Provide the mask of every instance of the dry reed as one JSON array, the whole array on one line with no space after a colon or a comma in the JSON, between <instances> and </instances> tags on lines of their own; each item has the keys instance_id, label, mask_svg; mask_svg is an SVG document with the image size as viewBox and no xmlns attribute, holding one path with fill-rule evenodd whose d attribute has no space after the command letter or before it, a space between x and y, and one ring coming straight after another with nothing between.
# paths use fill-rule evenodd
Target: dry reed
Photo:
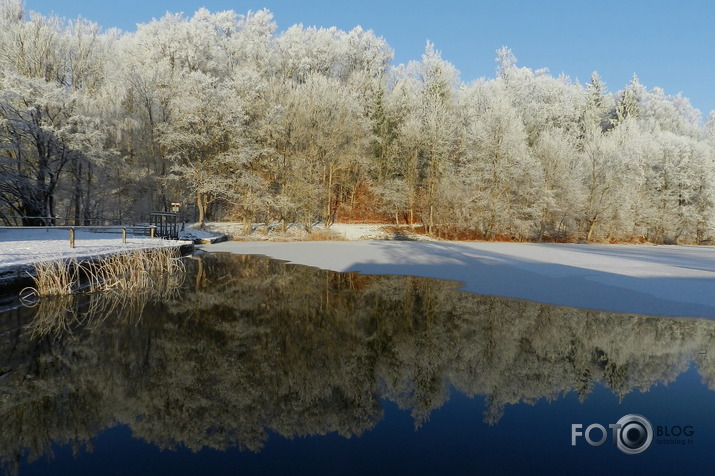
<instances>
[{"instance_id":1,"label":"dry reed","mask_svg":"<svg viewBox=\"0 0 715 476\"><path fill-rule=\"evenodd\" d=\"M75 259L69 260L56 260L40 262L34 265L34 274L29 274L34 282L34 286L25 288L20 292L20 297L25 301L29 301L33 298L45 297L51 295L67 295L72 294L74 288L79 279L79 266Z\"/></svg>"},{"instance_id":2,"label":"dry reed","mask_svg":"<svg viewBox=\"0 0 715 476\"><path fill-rule=\"evenodd\" d=\"M87 288L89 293L112 290L135 291L152 287L158 277L178 274L184 272L184 265L180 258L180 251L175 248L159 248L116 253L97 259L79 261L75 259L40 262L34 265L34 274L30 275L34 282L34 286L23 289L19 294L24 303L30 303L34 300L51 296L67 296Z\"/></svg>"},{"instance_id":3,"label":"dry reed","mask_svg":"<svg viewBox=\"0 0 715 476\"><path fill-rule=\"evenodd\" d=\"M160 248L136 252L119 253L111 255L98 262L91 262L83 263L82 272L86 277L90 292L105 291L112 289L125 290L136 290L150 288L158 276L173 275L184 271L183 261L179 260L178 250L171 248Z\"/></svg>"}]
</instances>

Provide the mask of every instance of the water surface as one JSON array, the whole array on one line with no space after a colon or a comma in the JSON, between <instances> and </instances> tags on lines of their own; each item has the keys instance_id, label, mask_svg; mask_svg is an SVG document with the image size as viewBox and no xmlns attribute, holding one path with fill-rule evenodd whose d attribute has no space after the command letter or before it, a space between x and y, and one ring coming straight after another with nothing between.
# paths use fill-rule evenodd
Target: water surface
<instances>
[{"instance_id":1,"label":"water surface","mask_svg":"<svg viewBox=\"0 0 715 476\"><path fill-rule=\"evenodd\" d=\"M630 471L666 474L709 469L715 434L713 395L715 328L713 321L604 313L459 292L457 283L403 276L367 276L292 265L262 257L210 254L187 259L187 276L157 283L156 289L130 294L111 293L42 301L37 307L0 313L0 461L8 474L479 474ZM610 424L630 413L645 415L660 430L693 427L690 438L659 438L641 455L626 455L613 446L610 436L603 446L590 446L582 437L572 446L572 424Z\"/></svg>"}]
</instances>

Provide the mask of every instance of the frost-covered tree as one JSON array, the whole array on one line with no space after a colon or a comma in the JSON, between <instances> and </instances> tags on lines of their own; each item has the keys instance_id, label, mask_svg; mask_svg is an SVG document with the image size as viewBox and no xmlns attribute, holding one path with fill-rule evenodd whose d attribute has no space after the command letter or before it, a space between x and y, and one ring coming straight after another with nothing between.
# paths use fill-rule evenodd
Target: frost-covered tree
<instances>
[{"instance_id":1,"label":"frost-covered tree","mask_svg":"<svg viewBox=\"0 0 715 476\"><path fill-rule=\"evenodd\" d=\"M472 206L475 229L488 239L498 235L506 235L521 239L532 237L537 221L544 186L541 165L533 156L528 146L528 137L523 121L499 82L485 87L478 84L468 94L469 107L466 118L468 124L467 133L465 164L462 172L468 185L466 198Z\"/></svg>"},{"instance_id":2,"label":"frost-covered tree","mask_svg":"<svg viewBox=\"0 0 715 476\"><path fill-rule=\"evenodd\" d=\"M244 15L236 16L237 23L232 22L228 12L224 12L224 22L232 24L230 28L226 28L226 49L229 72L245 70L250 70L260 74L267 75L271 73L272 63L276 53L272 44L276 30L276 25L272 13L265 9L254 12L250 11Z\"/></svg>"},{"instance_id":3,"label":"frost-covered tree","mask_svg":"<svg viewBox=\"0 0 715 476\"><path fill-rule=\"evenodd\" d=\"M545 130L541 132L537 141L532 148L532 154L539 162L543 171L543 189L540 193L541 216L538 223L538 239L568 240L572 238L574 232L578 227L584 207L585 196L583 183L580 178L583 171L578 148L577 138L561 129L556 128Z\"/></svg>"},{"instance_id":4,"label":"frost-covered tree","mask_svg":"<svg viewBox=\"0 0 715 476\"><path fill-rule=\"evenodd\" d=\"M660 132L652 135L647 144L643 164L644 185L641 189L641 213L639 224L643 227L641 234L651 241L658 242L676 243L680 241L691 242L702 242L711 237L712 225L708 210L712 208L712 161L709 150L705 145L691 138L674 134L670 132Z\"/></svg>"},{"instance_id":5,"label":"frost-covered tree","mask_svg":"<svg viewBox=\"0 0 715 476\"><path fill-rule=\"evenodd\" d=\"M339 191L352 185L346 180L351 169L365 167L363 160L369 137L369 125L355 93L344 87L337 80L318 74L312 74L304 78L304 82L291 88L285 114L287 123L284 130L288 136L284 138L290 144L285 151L293 176L288 180L287 189L292 201L299 204L302 221L309 229L314 220L321 219L327 228L334 220L337 206L340 200Z\"/></svg>"},{"instance_id":6,"label":"frost-covered tree","mask_svg":"<svg viewBox=\"0 0 715 476\"><path fill-rule=\"evenodd\" d=\"M241 149L242 139L242 128L244 116L242 105L232 86L201 72L193 72L184 76L170 107L173 111L172 120L159 129L159 141L166 150L174 164L171 169L174 176L194 193L198 214L198 221L203 227L209 205L217 199L233 200L236 196L242 173L240 166L246 160Z\"/></svg>"},{"instance_id":7,"label":"frost-covered tree","mask_svg":"<svg viewBox=\"0 0 715 476\"><path fill-rule=\"evenodd\" d=\"M616 125L621 123L629 118L638 118L641 113L641 103L645 90L636 74L634 74L629 84L623 90L618 93L614 115L612 122Z\"/></svg>"},{"instance_id":8,"label":"frost-covered tree","mask_svg":"<svg viewBox=\"0 0 715 476\"><path fill-rule=\"evenodd\" d=\"M572 83L568 77L562 76L555 78L548 74L548 69L540 69L535 71L526 67L517 67L517 60L513 53L507 48L502 48L497 53L499 81L503 88L503 92L508 96L513 105L521 116L527 131L530 146L534 144L542 131L554 128L562 129L570 133L578 128L583 99L581 87Z\"/></svg>"},{"instance_id":9,"label":"frost-covered tree","mask_svg":"<svg viewBox=\"0 0 715 476\"><path fill-rule=\"evenodd\" d=\"M7 1L0 5L3 28L0 34L1 93L0 115L3 120L3 133L0 139L5 143L2 166L2 200L15 216L23 216L23 223L38 224L53 220L63 208L65 218L77 219L89 216L91 180L88 169L105 155L102 128L94 111L96 105L94 96L103 81L103 62L106 46L100 38L98 26L84 20L66 22L56 17L45 17L32 13L25 22L21 2ZM74 198L60 208L60 198L70 189ZM74 183L71 187L62 185L70 176Z\"/></svg>"},{"instance_id":10,"label":"frost-covered tree","mask_svg":"<svg viewBox=\"0 0 715 476\"><path fill-rule=\"evenodd\" d=\"M655 88L652 90L643 92L640 107L640 122L645 131L658 131L671 132L675 134L688 137L697 138L701 135L700 126L700 112L692 107L688 100L679 95L673 96L667 96L661 88Z\"/></svg>"},{"instance_id":11,"label":"frost-covered tree","mask_svg":"<svg viewBox=\"0 0 715 476\"><path fill-rule=\"evenodd\" d=\"M59 185L68 164L92 153L96 143L92 137L95 132L94 125L82 111L77 94L60 85L48 83L41 79L28 78L13 74L5 74L0 79L0 115L2 122L0 165L0 198L27 225L53 223L57 213L56 200Z\"/></svg>"},{"instance_id":12,"label":"frost-covered tree","mask_svg":"<svg viewBox=\"0 0 715 476\"><path fill-rule=\"evenodd\" d=\"M639 181L640 166L638 160L638 126L633 118L620 124L616 128L605 133L596 131L586 135L582 143L582 163L580 167L583 184L585 188L585 206L583 218L585 238L590 241L598 236L602 238L620 234L630 234L632 230L626 230L631 220L632 205L636 189L640 186Z\"/></svg>"},{"instance_id":13,"label":"frost-covered tree","mask_svg":"<svg viewBox=\"0 0 715 476\"><path fill-rule=\"evenodd\" d=\"M608 92L604 83L597 72L592 72L591 81L586 85L585 92L585 101L580 121L581 129L581 139L599 131L602 133L610 129L611 125L609 116L614 106L612 97Z\"/></svg>"},{"instance_id":14,"label":"frost-covered tree","mask_svg":"<svg viewBox=\"0 0 715 476\"><path fill-rule=\"evenodd\" d=\"M416 107L412 111L414 124L418 125L419 147L416 166L418 194L421 198L421 215L429 233L435 231L438 198L442 179L449 166L449 162L456 159L459 133L457 126L455 89L458 83L458 72L450 63L442 59L440 52L435 49L433 43L427 42L421 62L410 64L408 72L416 79Z\"/></svg>"}]
</instances>

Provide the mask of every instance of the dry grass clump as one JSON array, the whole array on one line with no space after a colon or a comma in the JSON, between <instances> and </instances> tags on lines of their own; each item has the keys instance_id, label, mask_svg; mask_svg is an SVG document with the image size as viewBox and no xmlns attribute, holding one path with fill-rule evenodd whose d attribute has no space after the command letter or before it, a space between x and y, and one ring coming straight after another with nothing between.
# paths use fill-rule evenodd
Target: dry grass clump
<instances>
[{"instance_id":1,"label":"dry grass clump","mask_svg":"<svg viewBox=\"0 0 715 476\"><path fill-rule=\"evenodd\" d=\"M39 297L45 297L51 295L69 295L73 293L75 287L79 280L79 265L75 258L68 260L58 260L39 262L34 265L34 275L30 275L34 282L34 287L23 289L20 293L21 298Z\"/></svg>"},{"instance_id":2,"label":"dry grass clump","mask_svg":"<svg viewBox=\"0 0 715 476\"><path fill-rule=\"evenodd\" d=\"M31 277L35 285L24 289L19 293L23 302L31 302L35 299L53 296L67 296L85 289L90 293L111 290L135 291L150 288L155 284L157 277L177 274L184 272L184 265L180 258L180 251L175 248L159 248L116 253L99 259L79 261L75 259L40 262L34 265L34 273Z\"/></svg>"},{"instance_id":3,"label":"dry grass clump","mask_svg":"<svg viewBox=\"0 0 715 476\"><path fill-rule=\"evenodd\" d=\"M89 262L83 263L81 268L82 274L86 276L89 292L106 291L111 289L128 290L138 290L152 287L157 277L176 274L184 271L184 265L179 259L179 251L172 248L159 248L135 252L128 252L113 254L97 262Z\"/></svg>"}]
</instances>

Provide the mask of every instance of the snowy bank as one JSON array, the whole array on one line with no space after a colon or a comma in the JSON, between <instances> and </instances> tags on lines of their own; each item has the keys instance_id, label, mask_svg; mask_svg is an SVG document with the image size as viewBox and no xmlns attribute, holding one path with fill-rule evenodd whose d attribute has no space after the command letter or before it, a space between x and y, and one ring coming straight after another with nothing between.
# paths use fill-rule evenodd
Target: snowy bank
<instances>
[{"instance_id":1,"label":"snowy bank","mask_svg":"<svg viewBox=\"0 0 715 476\"><path fill-rule=\"evenodd\" d=\"M225 234L218 232L212 232L195 227L188 227L178 233L179 240L189 241L196 244L211 244L225 241L229 238Z\"/></svg>"},{"instance_id":2,"label":"snowy bank","mask_svg":"<svg viewBox=\"0 0 715 476\"><path fill-rule=\"evenodd\" d=\"M203 237L222 235L230 236L233 240L250 241L306 241L315 240L317 236L322 240L366 240L389 239L431 240L431 238L415 233L411 226L405 225L397 226L385 224L356 224L334 223L327 229L321 224L316 224L309 233L303 224L289 223L284 231L280 223L275 222L266 227L264 223L253 223L246 234L246 225L238 222L207 222L203 230L197 229L197 224L191 225L180 233L180 237L193 240L197 237Z\"/></svg>"},{"instance_id":3,"label":"snowy bank","mask_svg":"<svg viewBox=\"0 0 715 476\"><path fill-rule=\"evenodd\" d=\"M294 263L345 272L410 275L460 281L468 292L524 299L538 302L615 312L715 318L715 247L550 244L434 242L367 241L337 242L228 242L202 247L206 251L264 255Z\"/></svg>"},{"instance_id":4,"label":"snowy bank","mask_svg":"<svg viewBox=\"0 0 715 476\"><path fill-rule=\"evenodd\" d=\"M85 258L92 258L123 251L145 249L159 247L175 247L190 246L192 242L166 240L128 234L126 243L122 243L121 232L113 233L97 233L81 230L77 231L75 237L75 247L71 248L69 242L69 231L64 229L24 229L0 229L0 286L5 282L24 276L33 263L58 259Z\"/></svg>"}]
</instances>

